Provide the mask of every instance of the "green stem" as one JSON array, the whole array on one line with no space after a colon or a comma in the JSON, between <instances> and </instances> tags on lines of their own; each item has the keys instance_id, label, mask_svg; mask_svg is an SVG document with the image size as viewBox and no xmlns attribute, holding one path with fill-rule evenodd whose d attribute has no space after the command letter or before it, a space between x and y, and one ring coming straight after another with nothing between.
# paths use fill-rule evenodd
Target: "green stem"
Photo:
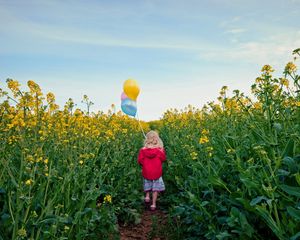
<instances>
[{"instance_id":1,"label":"green stem","mask_svg":"<svg viewBox=\"0 0 300 240\"><path fill-rule=\"evenodd\" d=\"M19 195L20 187L17 188L16 191L16 206L15 213L16 215L15 222L13 230L13 235L12 239L15 239L18 230L19 220L20 210L22 210L22 208L21 207L19 211L20 202L19 199ZM19 186L23 185L22 184L23 168L24 156L22 151L20 162L21 160L20 167L18 183L18 186Z\"/></svg>"},{"instance_id":2,"label":"green stem","mask_svg":"<svg viewBox=\"0 0 300 240\"><path fill-rule=\"evenodd\" d=\"M11 196L9 192L8 197L9 198L8 201L9 199L8 203L10 215L12 217L12 221L14 225L15 223L15 221L12 209L11 200Z\"/></svg>"},{"instance_id":3,"label":"green stem","mask_svg":"<svg viewBox=\"0 0 300 240\"><path fill-rule=\"evenodd\" d=\"M276 220L277 226L278 224L279 229L281 229L281 226L279 217L276 203L275 202L273 208L274 206L274 212Z\"/></svg>"},{"instance_id":4,"label":"green stem","mask_svg":"<svg viewBox=\"0 0 300 240\"><path fill-rule=\"evenodd\" d=\"M49 170L49 174L47 179L47 183L44 197L44 201L43 202L45 207L46 203L47 197L49 185L51 172L52 166L52 162L51 160Z\"/></svg>"}]
</instances>

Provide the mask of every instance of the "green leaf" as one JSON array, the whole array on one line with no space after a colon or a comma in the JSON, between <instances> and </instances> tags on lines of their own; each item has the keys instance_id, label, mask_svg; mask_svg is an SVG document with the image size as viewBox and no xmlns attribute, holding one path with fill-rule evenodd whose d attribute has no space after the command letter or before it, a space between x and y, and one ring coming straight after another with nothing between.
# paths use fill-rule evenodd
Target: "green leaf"
<instances>
[{"instance_id":1,"label":"green leaf","mask_svg":"<svg viewBox=\"0 0 300 240\"><path fill-rule=\"evenodd\" d=\"M48 215L50 216L46 216L43 220L39 221L38 225L39 224L53 224L57 221L57 217L54 215Z\"/></svg>"},{"instance_id":2,"label":"green leaf","mask_svg":"<svg viewBox=\"0 0 300 240\"><path fill-rule=\"evenodd\" d=\"M239 217L240 212L236 207L232 207L230 213L231 215L235 217Z\"/></svg>"},{"instance_id":3,"label":"green leaf","mask_svg":"<svg viewBox=\"0 0 300 240\"><path fill-rule=\"evenodd\" d=\"M243 230L246 234L247 236L252 237L253 233L254 233L254 229L252 227L248 222L246 217L241 211L239 218L240 216L240 223Z\"/></svg>"},{"instance_id":4,"label":"green leaf","mask_svg":"<svg viewBox=\"0 0 300 240\"><path fill-rule=\"evenodd\" d=\"M246 210L249 211L253 211L252 205L251 207L249 201L250 200L245 199L242 197L240 198L236 198L237 202L237 203L241 203Z\"/></svg>"},{"instance_id":5,"label":"green leaf","mask_svg":"<svg viewBox=\"0 0 300 240\"><path fill-rule=\"evenodd\" d=\"M257 182L250 179L245 175L242 175L241 173L240 178L241 182L246 186L248 190L256 190L260 188L258 183Z\"/></svg>"},{"instance_id":6,"label":"green leaf","mask_svg":"<svg viewBox=\"0 0 300 240\"><path fill-rule=\"evenodd\" d=\"M225 189L230 193L232 192L227 188L227 187L225 183L217 176L210 175L208 178L209 182L213 185L221 187Z\"/></svg>"},{"instance_id":7,"label":"green leaf","mask_svg":"<svg viewBox=\"0 0 300 240\"><path fill-rule=\"evenodd\" d=\"M294 164L295 164L295 163L294 159L288 156L285 156L283 159L283 164L288 165L286 166L290 166Z\"/></svg>"},{"instance_id":8,"label":"green leaf","mask_svg":"<svg viewBox=\"0 0 300 240\"><path fill-rule=\"evenodd\" d=\"M289 195L293 195L294 196L300 197L300 187L294 187L286 185L280 185L279 187L285 192L289 194Z\"/></svg>"},{"instance_id":9,"label":"green leaf","mask_svg":"<svg viewBox=\"0 0 300 240\"><path fill-rule=\"evenodd\" d=\"M202 208L203 207L207 205L208 204L210 203L208 201L204 201L202 202L201 203Z\"/></svg>"},{"instance_id":10,"label":"green leaf","mask_svg":"<svg viewBox=\"0 0 300 240\"><path fill-rule=\"evenodd\" d=\"M299 221L300 221L300 210L298 210L290 206L288 208L287 206L287 211L289 214L291 216Z\"/></svg>"},{"instance_id":11,"label":"green leaf","mask_svg":"<svg viewBox=\"0 0 300 240\"><path fill-rule=\"evenodd\" d=\"M92 211L92 209L90 208L85 208L84 211L81 212L82 215L86 214Z\"/></svg>"},{"instance_id":12,"label":"green leaf","mask_svg":"<svg viewBox=\"0 0 300 240\"><path fill-rule=\"evenodd\" d=\"M293 158L287 156L285 157L284 158L282 162L284 165L288 166L288 168L291 173L295 173L298 172L299 168L296 162Z\"/></svg>"},{"instance_id":13,"label":"green leaf","mask_svg":"<svg viewBox=\"0 0 300 240\"><path fill-rule=\"evenodd\" d=\"M182 215L186 210L184 207L180 206L176 206L175 208L174 206L174 211L175 215Z\"/></svg>"},{"instance_id":14,"label":"green leaf","mask_svg":"<svg viewBox=\"0 0 300 240\"><path fill-rule=\"evenodd\" d=\"M300 238L300 232L298 232L298 233L291 237L290 240L296 240Z\"/></svg>"},{"instance_id":15,"label":"green leaf","mask_svg":"<svg viewBox=\"0 0 300 240\"><path fill-rule=\"evenodd\" d=\"M289 140L286 145L283 151L282 152L281 156L283 157L286 156L294 156L295 148L294 140L293 139L289 139Z\"/></svg>"},{"instance_id":16,"label":"green leaf","mask_svg":"<svg viewBox=\"0 0 300 240\"><path fill-rule=\"evenodd\" d=\"M290 175L290 172L283 169L278 169L277 172L278 176L286 176Z\"/></svg>"},{"instance_id":17,"label":"green leaf","mask_svg":"<svg viewBox=\"0 0 300 240\"><path fill-rule=\"evenodd\" d=\"M217 239L221 240L225 238L232 237L232 235L227 232L229 231L226 231L222 232L216 235Z\"/></svg>"},{"instance_id":18,"label":"green leaf","mask_svg":"<svg viewBox=\"0 0 300 240\"><path fill-rule=\"evenodd\" d=\"M267 210L260 206L256 206L256 210L257 210L259 215L263 218L266 223L276 236L280 239L285 239L283 235L283 233L279 226L276 223L273 219L269 212Z\"/></svg>"},{"instance_id":19,"label":"green leaf","mask_svg":"<svg viewBox=\"0 0 300 240\"><path fill-rule=\"evenodd\" d=\"M259 203L263 200L268 201L266 200L270 200L266 197L264 196L259 196L251 200L250 205L253 206L257 205Z\"/></svg>"},{"instance_id":20,"label":"green leaf","mask_svg":"<svg viewBox=\"0 0 300 240\"><path fill-rule=\"evenodd\" d=\"M294 175L296 180L299 186L300 184L300 173L299 172L295 174Z\"/></svg>"}]
</instances>

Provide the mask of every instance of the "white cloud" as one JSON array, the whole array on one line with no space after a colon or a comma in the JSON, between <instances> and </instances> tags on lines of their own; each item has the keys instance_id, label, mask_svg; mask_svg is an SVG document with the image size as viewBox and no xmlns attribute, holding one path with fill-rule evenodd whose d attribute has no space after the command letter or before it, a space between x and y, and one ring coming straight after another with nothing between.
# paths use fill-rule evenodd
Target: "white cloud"
<instances>
[{"instance_id":1,"label":"white cloud","mask_svg":"<svg viewBox=\"0 0 300 240\"><path fill-rule=\"evenodd\" d=\"M219 26L226 28L227 27L231 27L237 23L241 20L241 16L236 16L229 19L225 20L224 20L220 22Z\"/></svg>"},{"instance_id":2,"label":"white cloud","mask_svg":"<svg viewBox=\"0 0 300 240\"><path fill-rule=\"evenodd\" d=\"M203 51L208 48L212 48L215 47L208 42L203 41L199 42L182 35L166 33L164 28L158 29L149 28L147 34L136 32L130 34L119 31L112 32L110 28L106 29L105 28L96 30L94 28L89 30L88 29L75 27L70 24L62 24L60 25L43 22L43 23L22 18L14 13L6 9L0 9L1 18L6 20L9 23L0 25L0 29L3 34L13 36L14 39L19 39L23 41L27 39L37 42L43 43L45 41L61 43L71 43L87 45L120 47L154 49L169 49L195 51ZM21 51L27 51L23 49L30 51L47 51L47 49L29 45L25 48L22 46L15 46L12 44L10 48L1 49L1 52L7 52L20 51L19 47L23 47Z\"/></svg>"},{"instance_id":3,"label":"white cloud","mask_svg":"<svg viewBox=\"0 0 300 240\"><path fill-rule=\"evenodd\" d=\"M248 31L246 29L242 28L232 28L234 29L230 29L226 31L224 32L226 33L237 34L242 33Z\"/></svg>"},{"instance_id":4,"label":"white cloud","mask_svg":"<svg viewBox=\"0 0 300 240\"><path fill-rule=\"evenodd\" d=\"M236 47L224 49L219 48L214 51L208 51L200 57L212 60L213 59L223 59L227 61L240 61L254 63L262 65L265 64L272 64L277 66L291 60L292 51L300 46L300 32L286 32L286 33L275 35L267 38L262 41L251 41L239 43Z\"/></svg>"}]
</instances>

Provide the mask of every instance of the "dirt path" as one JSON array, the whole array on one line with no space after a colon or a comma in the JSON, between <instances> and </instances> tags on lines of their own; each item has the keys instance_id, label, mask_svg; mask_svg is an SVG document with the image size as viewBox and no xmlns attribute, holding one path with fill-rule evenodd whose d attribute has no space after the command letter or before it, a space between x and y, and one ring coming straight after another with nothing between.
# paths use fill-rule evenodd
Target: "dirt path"
<instances>
[{"instance_id":1,"label":"dirt path","mask_svg":"<svg viewBox=\"0 0 300 240\"><path fill-rule=\"evenodd\" d=\"M119 226L120 234L120 239L123 240L131 240L129 239L135 240L133 239L146 240L150 239L153 240L164 240L166 239L165 234L163 229L166 225L167 221L167 217L166 213L160 210L151 211L149 210L144 210L141 217L141 221L138 225Z\"/></svg>"}]
</instances>

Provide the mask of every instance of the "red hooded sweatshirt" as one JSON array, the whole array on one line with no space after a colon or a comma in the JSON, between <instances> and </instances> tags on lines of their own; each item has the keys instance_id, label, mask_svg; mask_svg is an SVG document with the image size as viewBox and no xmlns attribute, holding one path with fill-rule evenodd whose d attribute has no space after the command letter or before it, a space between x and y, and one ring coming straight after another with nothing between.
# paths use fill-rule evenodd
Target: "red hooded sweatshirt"
<instances>
[{"instance_id":1,"label":"red hooded sweatshirt","mask_svg":"<svg viewBox=\"0 0 300 240\"><path fill-rule=\"evenodd\" d=\"M162 164L166 159L166 155L164 149L160 148L142 148L139 152L138 158L138 162L142 167L142 174L145 179L151 180L155 180L161 177L162 175Z\"/></svg>"}]
</instances>

